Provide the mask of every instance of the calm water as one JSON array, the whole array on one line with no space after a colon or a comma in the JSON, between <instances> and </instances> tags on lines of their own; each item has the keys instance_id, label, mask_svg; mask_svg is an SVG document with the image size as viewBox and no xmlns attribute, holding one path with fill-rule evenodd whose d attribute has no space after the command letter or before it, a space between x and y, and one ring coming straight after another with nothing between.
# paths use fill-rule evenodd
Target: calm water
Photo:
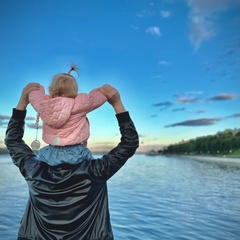
<instances>
[{"instance_id":1,"label":"calm water","mask_svg":"<svg viewBox=\"0 0 240 240\"><path fill-rule=\"evenodd\" d=\"M185 159L171 158L166 158L161 156L149 157L142 155L135 155L108 183L109 196L111 219L113 229L116 240L157 240L161 239L166 240L170 239L213 240L240 240L240 166L214 163L199 162ZM10 157L2 155L0 158L0 239L8 240L12 240L16 239L20 219L23 213L28 194L27 187L17 168L11 162Z\"/></svg>"}]
</instances>

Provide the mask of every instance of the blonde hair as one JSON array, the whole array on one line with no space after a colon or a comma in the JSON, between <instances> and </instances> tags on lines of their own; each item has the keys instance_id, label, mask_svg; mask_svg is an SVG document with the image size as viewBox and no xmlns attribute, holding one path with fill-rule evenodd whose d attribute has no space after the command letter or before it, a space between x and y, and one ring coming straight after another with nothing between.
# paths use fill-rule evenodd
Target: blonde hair
<instances>
[{"instance_id":1,"label":"blonde hair","mask_svg":"<svg viewBox=\"0 0 240 240\"><path fill-rule=\"evenodd\" d=\"M58 74L53 77L51 85L49 87L49 93L52 98L59 97L65 97L74 98L77 96L78 90L78 85L76 80L71 74L70 76L71 71L74 71L78 73L78 68L74 65L73 64L67 74L65 73Z\"/></svg>"}]
</instances>

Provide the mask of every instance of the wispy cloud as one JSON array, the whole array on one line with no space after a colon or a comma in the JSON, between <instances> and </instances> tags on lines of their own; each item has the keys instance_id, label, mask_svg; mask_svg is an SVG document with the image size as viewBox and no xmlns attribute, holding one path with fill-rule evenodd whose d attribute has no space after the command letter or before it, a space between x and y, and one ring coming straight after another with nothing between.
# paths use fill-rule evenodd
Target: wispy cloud
<instances>
[{"instance_id":1,"label":"wispy cloud","mask_svg":"<svg viewBox=\"0 0 240 240\"><path fill-rule=\"evenodd\" d=\"M169 101L164 101L166 102L160 102L152 105L152 106L157 107L169 107L173 105L173 103Z\"/></svg>"},{"instance_id":2,"label":"wispy cloud","mask_svg":"<svg viewBox=\"0 0 240 240\"><path fill-rule=\"evenodd\" d=\"M26 120L31 120L29 121L33 120L36 120L36 117L33 117L29 116L24 119Z\"/></svg>"},{"instance_id":3,"label":"wispy cloud","mask_svg":"<svg viewBox=\"0 0 240 240\"><path fill-rule=\"evenodd\" d=\"M0 120L0 127L5 128L6 128L7 124L7 122Z\"/></svg>"},{"instance_id":4,"label":"wispy cloud","mask_svg":"<svg viewBox=\"0 0 240 240\"><path fill-rule=\"evenodd\" d=\"M171 127L181 126L192 127L206 126L210 126L213 125L222 120L221 118L201 118L197 119L193 119L184 121L171 124L165 126L166 128Z\"/></svg>"},{"instance_id":5,"label":"wispy cloud","mask_svg":"<svg viewBox=\"0 0 240 240\"><path fill-rule=\"evenodd\" d=\"M141 28L137 27L139 26L131 25L131 28L135 30L139 30Z\"/></svg>"},{"instance_id":6,"label":"wispy cloud","mask_svg":"<svg viewBox=\"0 0 240 240\"><path fill-rule=\"evenodd\" d=\"M182 104L186 104L196 102L198 99L194 97L187 97L189 98L185 97L179 97L177 101Z\"/></svg>"},{"instance_id":7,"label":"wispy cloud","mask_svg":"<svg viewBox=\"0 0 240 240\"><path fill-rule=\"evenodd\" d=\"M239 0L186 0L186 2L190 9L189 17L190 21L190 40L196 49L198 49L202 43L203 42L211 38L216 35L216 23L213 21L215 20L214 15L229 8L234 6L235 4L239 4Z\"/></svg>"},{"instance_id":8,"label":"wispy cloud","mask_svg":"<svg viewBox=\"0 0 240 240\"><path fill-rule=\"evenodd\" d=\"M10 120L10 116L6 115L1 115L0 113L0 127L6 128L9 120ZM35 117L31 117L29 116L25 118L26 121L30 121L35 120L37 119ZM36 124L30 124L26 123L26 125L30 125L32 128L35 128L35 125ZM32 126L33 125L34 125L34 127Z\"/></svg>"},{"instance_id":9,"label":"wispy cloud","mask_svg":"<svg viewBox=\"0 0 240 240\"><path fill-rule=\"evenodd\" d=\"M167 18L170 17L171 13L170 15L170 11L165 10L161 10L160 13L163 18Z\"/></svg>"},{"instance_id":10,"label":"wispy cloud","mask_svg":"<svg viewBox=\"0 0 240 240\"><path fill-rule=\"evenodd\" d=\"M9 120L10 118L10 116L6 115L1 115L0 113L0 120ZM36 118L35 117L31 117L29 116L24 119L26 120L35 120Z\"/></svg>"},{"instance_id":11,"label":"wispy cloud","mask_svg":"<svg viewBox=\"0 0 240 240\"><path fill-rule=\"evenodd\" d=\"M236 113L222 118L202 118L186 120L181 122L172 123L172 124L165 125L165 128L174 127L184 126L185 127L194 127L209 126L217 124L220 121L231 118L240 118L240 113Z\"/></svg>"},{"instance_id":12,"label":"wispy cloud","mask_svg":"<svg viewBox=\"0 0 240 240\"><path fill-rule=\"evenodd\" d=\"M148 28L147 27L146 32L151 34L155 36L161 36L161 32L159 27L155 26L153 26Z\"/></svg>"},{"instance_id":13,"label":"wispy cloud","mask_svg":"<svg viewBox=\"0 0 240 240\"><path fill-rule=\"evenodd\" d=\"M173 103L169 101L164 101L166 102L161 102L151 105L154 107L160 108L158 109L161 111L163 111L167 109L173 105Z\"/></svg>"},{"instance_id":14,"label":"wispy cloud","mask_svg":"<svg viewBox=\"0 0 240 240\"><path fill-rule=\"evenodd\" d=\"M140 133L139 136L141 138L145 138L147 136L145 135Z\"/></svg>"},{"instance_id":15,"label":"wispy cloud","mask_svg":"<svg viewBox=\"0 0 240 240\"><path fill-rule=\"evenodd\" d=\"M157 63L160 65L165 65L166 66L171 64L167 61L163 60L162 60Z\"/></svg>"},{"instance_id":16,"label":"wispy cloud","mask_svg":"<svg viewBox=\"0 0 240 240\"><path fill-rule=\"evenodd\" d=\"M0 127L5 128L7 127L8 120L10 119L10 116L4 115L0 115Z\"/></svg>"},{"instance_id":17,"label":"wispy cloud","mask_svg":"<svg viewBox=\"0 0 240 240\"><path fill-rule=\"evenodd\" d=\"M185 111L187 109L185 108L176 108L172 110L172 112Z\"/></svg>"},{"instance_id":18,"label":"wispy cloud","mask_svg":"<svg viewBox=\"0 0 240 240\"><path fill-rule=\"evenodd\" d=\"M199 100L200 100L200 95L204 94L203 93L202 91L187 91L187 92L179 94L175 94L174 97L175 97L177 102L181 104L186 104L193 103Z\"/></svg>"},{"instance_id":19,"label":"wispy cloud","mask_svg":"<svg viewBox=\"0 0 240 240\"><path fill-rule=\"evenodd\" d=\"M240 113L238 113L225 117L228 118L240 118Z\"/></svg>"},{"instance_id":20,"label":"wispy cloud","mask_svg":"<svg viewBox=\"0 0 240 240\"><path fill-rule=\"evenodd\" d=\"M204 109L201 109L196 111L197 114L202 113L204 113L208 111Z\"/></svg>"},{"instance_id":21,"label":"wispy cloud","mask_svg":"<svg viewBox=\"0 0 240 240\"><path fill-rule=\"evenodd\" d=\"M207 112L207 110L203 109L199 109L201 110L188 110L189 114L190 113L198 114Z\"/></svg>"},{"instance_id":22,"label":"wispy cloud","mask_svg":"<svg viewBox=\"0 0 240 240\"><path fill-rule=\"evenodd\" d=\"M9 120L10 118L10 116L4 115L0 115L0 120Z\"/></svg>"},{"instance_id":23,"label":"wispy cloud","mask_svg":"<svg viewBox=\"0 0 240 240\"><path fill-rule=\"evenodd\" d=\"M144 10L142 11L136 14L138 15L135 15L139 18L143 18L151 16L154 16L155 15L155 11L153 10Z\"/></svg>"},{"instance_id":24,"label":"wispy cloud","mask_svg":"<svg viewBox=\"0 0 240 240\"><path fill-rule=\"evenodd\" d=\"M209 98L208 101L218 101L231 100L236 98L236 95L234 94L221 93L223 94L219 94L215 96Z\"/></svg>"}]
</instances>

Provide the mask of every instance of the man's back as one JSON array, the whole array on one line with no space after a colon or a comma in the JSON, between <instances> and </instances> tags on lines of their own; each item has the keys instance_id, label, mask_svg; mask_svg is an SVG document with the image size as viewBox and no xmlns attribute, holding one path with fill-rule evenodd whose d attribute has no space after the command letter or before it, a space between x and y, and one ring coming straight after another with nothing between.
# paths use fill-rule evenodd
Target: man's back
<instances>
[{"instance_id":1,"label":"man's back","mask_svg":"<svg viewBox=\"0 0 240 240\"><path fill-rule=\"evenodd\" d=\"M139 145L138 135L134 125L128 113L125 109L121 101L118 91L109 85L103 85L102 90L103 94L107 97L108 101L114 108L120 129L121 139L118 145L107 154L99 159L94 159L84 160L77 165L60 165L53 167L44 162L40 161L29 147L23 140L26 112L26 108L29 103L28 96L31 91L38 89L39 85L35 83L29 83L23 90L19 101L13 113L8 125L6 133L5 143L14 164L18 167L20 172L27 182L29 187L29 198L21 224L18 235L18 240L64 240L112 240L113 238L109 216L106 181L114 175L135 152Z\"/></svg>"},{"instance_id":2,"label":"man's back","mask_svg":"<svg viewBox=\"0 0 240 240\"><path fill-rule=\"evenodd\" d=\"M73 239L112 239L112 233L109 215L107 189L105 181L98 178L92 173L91 166L95 162L85 161L77 165L69 165L65 164L52 167L43 162L37 163L33 170L26 179L29 187L29 201L24 215L21 224L19 232L19 236L23 236L30 239L64 239L68 240ZM32 161L30 158L28 161Z\"/></svg>"}]
</instances>

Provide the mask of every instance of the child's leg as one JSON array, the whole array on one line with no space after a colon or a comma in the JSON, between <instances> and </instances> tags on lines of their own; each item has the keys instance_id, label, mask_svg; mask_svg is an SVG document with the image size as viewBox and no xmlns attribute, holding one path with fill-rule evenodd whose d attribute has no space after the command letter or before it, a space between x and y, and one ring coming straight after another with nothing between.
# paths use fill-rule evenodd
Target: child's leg
<instances>
[{"instance_id":1,"label":"child's leg","mask_svg":"<svg viewBox=\"0 0 240 240\"><path fill-rule=\"evenodd\" d=\"M61 164L72 164L72 165L80 163L80 162L88 160L88 161L93 159L93 157L91 153L87 147L82 144L76 144L78 145L62 146L55 146L49 145L40 149L39 152L39 157L40 161L43 161L48 163L49 165L54 166Z\"/></svg>"}]
</instances>

